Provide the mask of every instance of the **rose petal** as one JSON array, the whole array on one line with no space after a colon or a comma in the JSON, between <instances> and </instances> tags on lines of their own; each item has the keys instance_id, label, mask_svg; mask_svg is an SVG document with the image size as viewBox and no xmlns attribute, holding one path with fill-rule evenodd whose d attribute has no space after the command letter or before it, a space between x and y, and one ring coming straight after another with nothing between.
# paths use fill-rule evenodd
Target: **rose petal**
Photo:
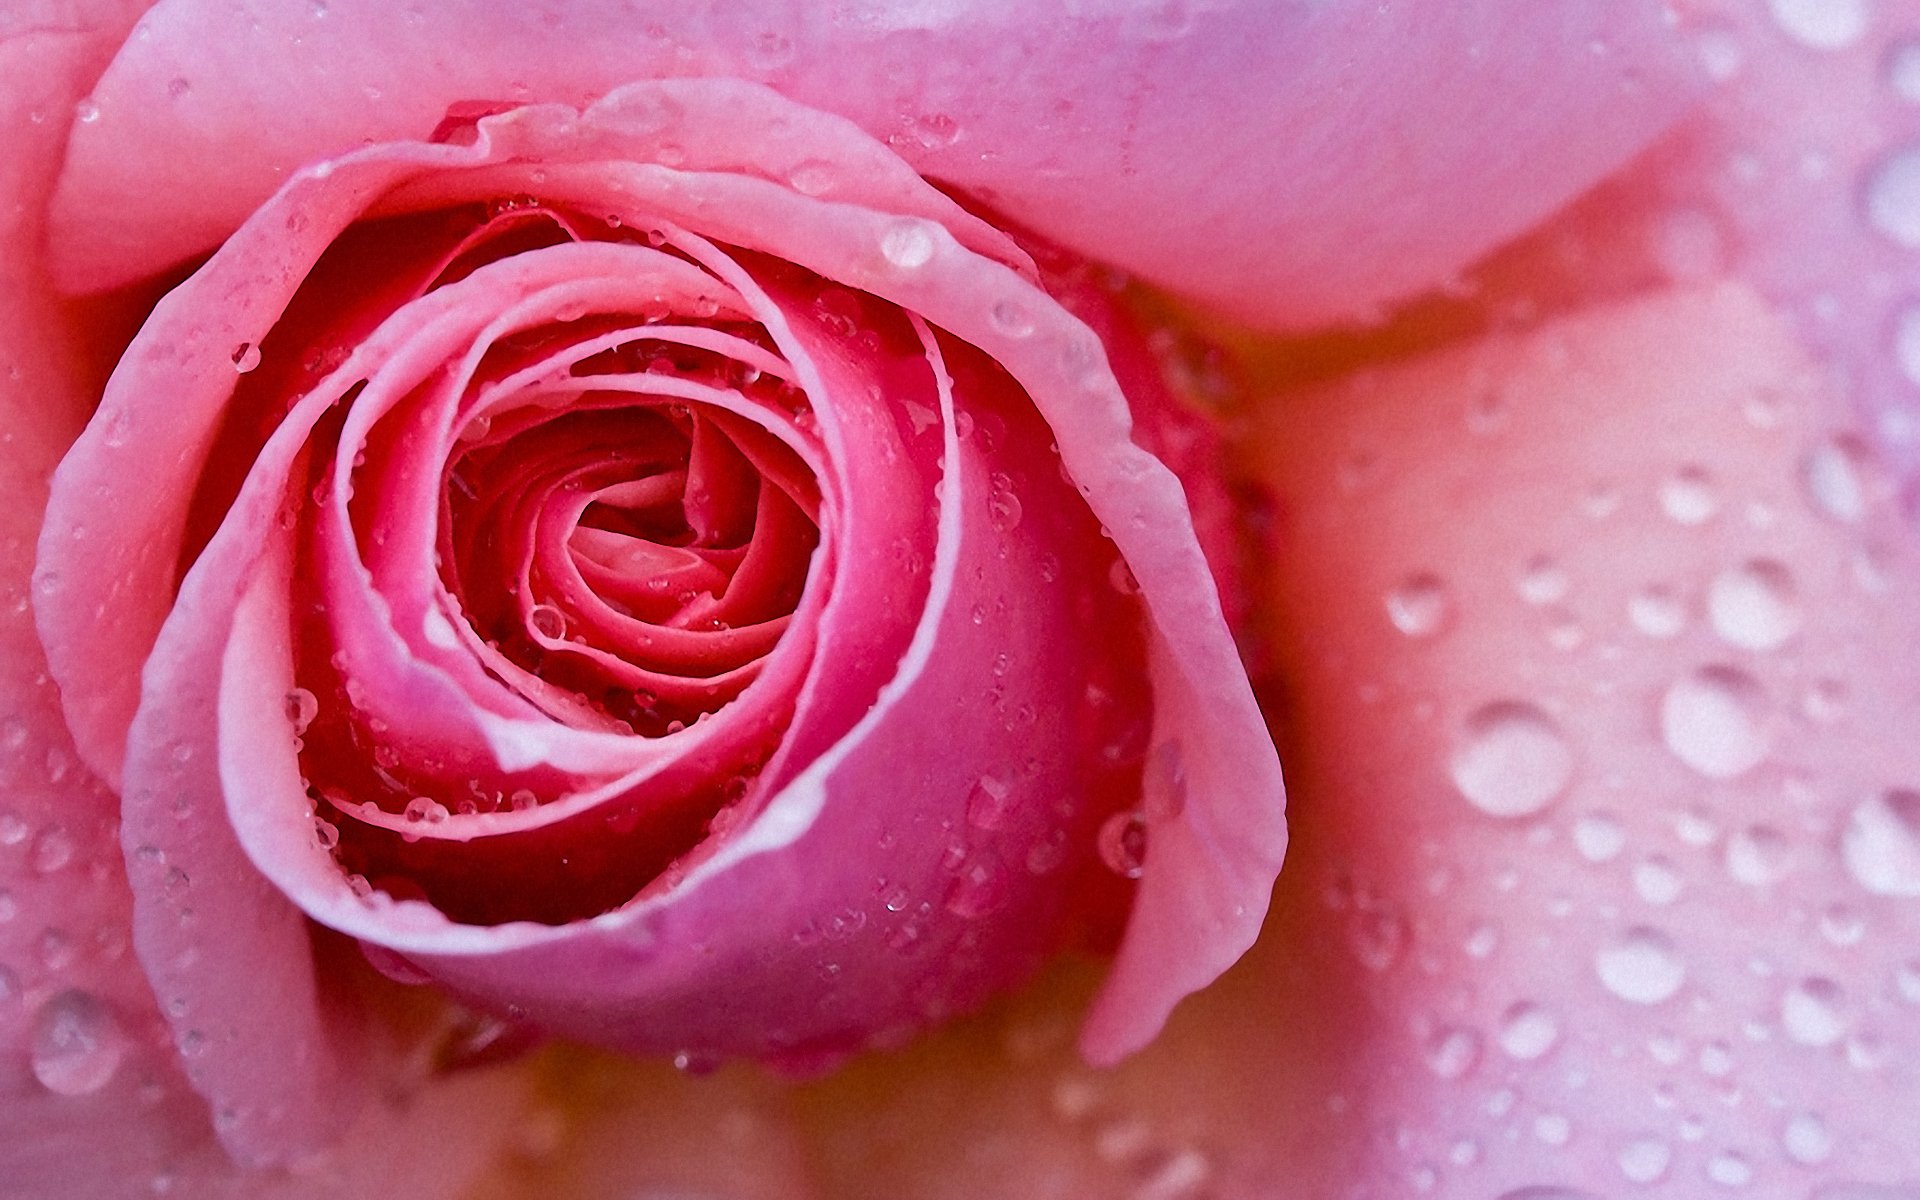
<instances>
[{"instance_id":1,"label":"rose petal","mask_svg":"<svg viewBox=\"0 0 1920 1200\"><path fill-rule=\"evenodd\" d=\"M372 140L425 135L459 102L549 99L580 104L635 78L697 74L762 79L797 100L849 117L924 172L969 192L1051 239L1252 319L1295 326L1359 316L1443 279L1563 203L1639 149L1693 100L1692 74L1651 3L1587 2L1549 7L1484 0L1434 10L1353 2L1278 8L1268 3L1059 5L1059 12L1006 2L933 11L855 10L827 14L767 3L656 5L642 21L614 2L572 3L561 16L494 4L410 6L342 0L314 9L185 1L159 4L90 99L98 116L80 127L58 214L64 280L85 289L148 273L213 245L298 164ZM809 162L804 139L791 166L804 188L832 193L847 182ZM272 140L257 138L259 112L276 114Z\"/></svg>"}]
</instances>

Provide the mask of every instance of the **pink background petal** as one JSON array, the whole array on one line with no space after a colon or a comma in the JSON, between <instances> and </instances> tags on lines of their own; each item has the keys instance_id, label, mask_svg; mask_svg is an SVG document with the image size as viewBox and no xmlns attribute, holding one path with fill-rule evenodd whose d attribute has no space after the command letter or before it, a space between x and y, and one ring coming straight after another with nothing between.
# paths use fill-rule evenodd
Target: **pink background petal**
<instances>
[{"instance_id":1,"label":"pink background petal","mask_svg":"<svg viewBox=\"0 0 1920 1200\"><path fill-rule=\"evenodd\" d=\"M1549 5L1477 0L1443 6L1270 3L1043 5L1008 0L932 11L860 5L836 10L755 0L653 6L643 18L607 0L571 4L561 11L478 2L426 5L340 0L319 7L184 0L160 4L92 97L91 119L80 127L58 214L64 280L89 289L152 271L213 245L299 163L381 138L425 136L454 102L556 99L577 104L637 77L722 74L764 80L795 99L850 117L929 176L955 185L1052 239L1253 320L1292 326L1356 318L1444 278L1554 209L1640 148L1693 100L1693 71L1649 1L1605 0ZM260 113L274 113L271 138L261 137Z\"/></svg>"}]
</instances>

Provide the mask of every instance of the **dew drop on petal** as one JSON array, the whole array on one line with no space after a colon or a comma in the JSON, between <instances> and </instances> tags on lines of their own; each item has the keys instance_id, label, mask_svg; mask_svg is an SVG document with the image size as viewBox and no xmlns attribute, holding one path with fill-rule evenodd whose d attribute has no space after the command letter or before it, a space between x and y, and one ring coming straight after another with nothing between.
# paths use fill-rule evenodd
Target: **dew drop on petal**
<instances>
[{"instance_id":1,"label":"dew drop on petal","mask_svg":"<svg viewBox=\"0 0 1920 1200\"><path fill-rule=\"evenodd\" d=\"M1663 742L1671 753L1699 773L1713 779L1732 779L1759 764L1771 749L1764 726L1766 703L1764 690L1750 674L1733 667L1708 666L1682 676L1669 686L1661 699L1659 719Z\"/></svg>"},{"instance_id":2,"label":"dew drop on petal","mask_svg":"<svg viewBox=\"0 0 1920 1200\"><path fill-rule=\"evenodd\" d=\"M293 734L297 737L304 734L317 715L320 707L318 699L310 690L300 687L295 687L287 692L284 699L284 708L286 716L293 729Z\"/></svg>"},{"instance_id":3,"label":"dew drop on petal","mask_svg":"<svg viewBox=\"0 0 1920 1200\"><path fill-rule=\"evenodd\" d=\"M1495 817L1519 817L1540 811L1564 793L1573 775L1574 755L1558 724L1537 706L1525 702L1495 701L1470 714L1448 765L1455 788L1477 809Z\"/></svg>"},{"instance_id":4,"label":"dew drop on petal","mask_svg":"<svg viewBox=\"0 0 1920 1200\"><path fill-rule=\"evenodd\" d=\"M1833 1137L1823 1119L1817 1113L1799 1113L1789 1120L1781 1132L1782 1149L1791 1160L1802 1165L1811 1166L1825 1162L1831 1155L1833 1148Z\"/></svg>"},{"instance_id":5,"label":"dew drop on petal","mask_svg":"<svg viewBox=\"0 0 1920 1200\"><path fill-rule=\"evenodd\" d=\"M232 360L235 371L241 374L250 373L260 365L262 354L258 346L251 343L242 343L232 352Z\"/></svg>"},{"instance_id":6,"label":"dew drop on petal","mask_svg":"<svg viewBox=\"0 0 1920 1200\"><path fill-rule=\"evenodd\" d=\"M1419 572L1409 576L1385 595L1384 604L1389 620L1401 633L1414 638L1429 637L1444 630L1452 614L1452 602L1448 588L1438 576L1429 572Z\"/></svg>"},{"instance_id":7,"label":"dew drop on petal","mask_svg":"<svg viewBox=\"0 0 1920 1200\"><path fill-rule=\"evenodd\" d=\"M1510 1057L1521 1060L1537 1059L1548 1052L1559 1039L1559 1024L1552 1014L1531 1002L1520 1002L1512 1006L1503 1014L1498 1039L1501 1049Z\"/></svg>"},{"instance_id":8,"label":"dew drop on petal","mask_svg":"<svg viewBox=\"0 0 1920 1200\"><path fill-rule=\"evenodd\" d=\"M1109 869L1125 878L1136 879L1143 875L1147 848L1148 832L1144 816L1137 812L1121 812L1108 817L1099 830L1097 838L1098 851L1102 860Z\"/></svg>"},{"instance_id":9,"label":"dew drop on petal","mask_svg":"<svg viewBox=\"0 0 1920 1200\"><path fill-rule=\"evenodd\" d=\"M33 1075L47 1090L64 1095L83 1095L101 1090L115 1075L127 1046L119 1020L102 1000L85 991L67 990L54 995L40 1008L34 1023L30 1055Z\"/></svg>"},{"instance_id":10,"label":"dew drop on petal","mask_svg":"<svg viewBox=\"0 0 1920 1200\"><path fill-rule=\"evenodd\" d=\"M936 242L927 222L918 219L906 218L891 224L881 237L881 252L888 262L902 269L917 269L930 261L936 250Z\"/></svg>"},{"instance_id":11,"label":"dew drop on petal","mask_svg":"<svg viewBox=\"0 0 1920 1200\"><path fill-rule=\"evenodd\" d=\"M1639 1184L1650 1184L1658 1181L1666 1174L1672 1157L1671 1147L1664 1139L1654 1136L1641 1136L1628 1141L1618 1151L1616 1162L1622 1174L1628 1181Z\"/></svg>"},{"instance_id":12,"label":"dew drop on petal","mask_svg":"<svg viewBox=\"0 0 1920 1200\"><path fill-rule=\"evenodd\" d=\"M1696 466L1684 466L1663 480L1659 488L1659 499L1663 511L1671 520L1683 525L1698 525L1710 519L1720 510L1720 499L1712 478L1705 470Z\"/></svg>"},{"instance_id":13,"label":"dew drop on petal","mask_svg":"<svg viewBox=\"0 0 1920 1200\"><path fill-rule=\"evenodd\" d=\"M1865 183L1864 200L1868 221L1878 233L1897 245L1909 249L1920 249L1920 144L1910 143L1896 150L1870 169Z\"/></svg>"},{"instance_id":14,"label":"dew drop on petal","mask_svg":"<svg viewBox=\"0 0 1920 1200\"><path fill-rule=\"evenodd\" d=\"M1800 629L1802 617L1796 585L1789 570L1777 561L1757 558L1720 573L1709 586L1707 604L1709 619L1716 634L1724 641L1744 649L1764 651L1780 647Z\"/></svg>"},{"instance_id":15,"label":"dew drop on petal","mask_svg":"<svg viewBox=\"0 0 1920 1200\"><path fill-rule=\"evenodd\" d=\"M1920 38L1910 38L1895 44L1887 56L1886 67L1886 78L1888 86L1901 98L1911 103L1920 103Z\"/></svg>"},{"instance_id":16,"label":"dew drop on petal","mask_svg":"<svg viewBox=\"0 0 1920 1200\"><path fill-rule=\"evenodd\" d=\"M1629 621L1636 630L1646 636L1663 639L1675 636L1685 627L1687 609L1671 589L1661 585L1651 585L1637 593L1627 603Z\"/></svg>"},{"instance_id":17,"label":"dew drop on petal","mask_svg":"<svg viewBox=\"0 0 1920 1200\"><path fill-rule=\"evenodd\" d=\"M1639 1004L1655 1004L1674 996L1685 980L1685 966L1671 938L1660 930L1647 926L1635 926L1597 951L1593 959L1596 972L1606 990L1620 999Z\"/></svg>"},{"instance_id":18,"label":"dew drop on petal","mask_svg":"<svg viewBox=\"0 0 1920 1200\"><path fill-rule=\"evenodd\" d=\"M1787 837L1769 825L1755 824L1738 831L1726 842L1725 865L1730 876L1740 883L1756 887L1768 886L1787 875L1790 865L1790 843Z\"/></svg>"},{"instance_id":19,"label":"dew drop on petal","mask_svg":"<svg viewBox=\"0 0 1920 1200\"><path fill-rule=\"evenodd\" d=\"M966 812L969 823L984 830L993 830L1002 826L1010 810L1011 790L1006 783L992 776L983 776L975 783L968 796Z\"/></svg>"},{"instance_id":20,"label":"dew drop on petal","mask_svg":"<svg viewBox=\"0 0 1920 1200\"><path fill-rule=\"evenodd\" d=\"M1024 338L1031 335L1035 328L1033 317L1024 305L1017 301L1009 299L996 302L989 307L988 317L991 325L998 332L1011 338Z\"/></svg>"},{"instance_id":21,"label":"dew drop on petal","mask_svg":"<svg viewBox=\"0 0 1920 1200\"><path fill-rule=\"evenodd\" d=\"M1822 440L1809 451L1802 467L1802 480L1814 509L1832 520L1844 523L1859 522L1867 510L1866 467L1866 451L1855 438L1842 436Z\"/></svg>"},{"instance_id":22,"label":"dew drop on petal","mask_svg":"<svg viewBox=\"0 0 1920 1200\"><path fill-rule=\"evenodd\" d=\"M1789 989L1782 997L1780 1011L1782 1028L1790 1040L1802 1045L1820 1047L1832 1045L1846 1034L1845 997L1839 986L1830 980L1816 977L1803 980Z\"/></svg>"},{"instance_id":23,"label":"dew drop on petal","mask_svg":"<svg viewBox=\"0 0 1920 1200\"><path fill-rule=\"evenodd\" d=\"M1796 42L1815 50L1838 50L1854 44L1864 36L1869 27L1869 15L1865 0L1769 0L1769 7L1774 20L1781 31Z\"/></svg>"},{"instance_id":24,"label":"dew drop on petal","mask_svg":"<svg viewBox=\"0 0 1920 1200\"><path fill-rule=\"evenodd\" d=\"M1596 812L1581 815L1573 824L1572 839L1577 852L1588 861L1596 863L1611 861L1625 848L1626 836L1617 819L1608 813Z\"/></svg>"},{"instance_id":25,"label":"dew drop on petal","mask_svg":"<svg viewBox=\"0 0 1920 1200\"><path fill-rule=\"evenodd\" d=\"M1841 848L1843 860L1850 875L1863 889L1880 896L1920 897L1920 791L1893 789L1863 801L1854 808L1842 833Z\"/></svg>"},{"instance_id":26,"label":"dew drop on petal","mask_svg":"<svg viewBox=\"0 0 1920 1200\"><path fill-rule=\"evenodd\" d=\"M1706 1173L1710 1180L1725 1187L1741 1187L1752 1181L1753 1169L1747 1158L1738 1152L1726 1151L1714 1156L1707 1164Z\"/></svg>"}]
</instances>

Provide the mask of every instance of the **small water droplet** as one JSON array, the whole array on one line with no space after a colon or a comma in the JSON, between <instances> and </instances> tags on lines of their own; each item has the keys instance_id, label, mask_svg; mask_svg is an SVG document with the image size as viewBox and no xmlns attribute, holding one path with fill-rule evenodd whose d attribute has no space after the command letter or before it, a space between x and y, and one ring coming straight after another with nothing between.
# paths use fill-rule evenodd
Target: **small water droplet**
<instances>
[{"instance_id":1,"label":"small water droplet","mask_svg":"<svg viewBox=\"0 0 1920 1200\"><path fill-rule=\"evenodd\" d=\"M105 1003L88 992L69 990L56 994L43 1005L35 1018L30 1064L34 1075L47 1090L63 1095L83 1095L99 1091L115 1076L127 1044L117 1017Z\"/></svg>"},{"instance_id":2,"label":"small water droplet","mask_svg":"<svg viewBox=\"0 0 1920 1200\"><path fill-rule=\"evenodd\" d=\"M1121 812L1108 817L1100 828L1097 841L1100 857L1110 870L1128 879L1138 879L1144 872L1148 841L1148 828L1143 814L1136 812Z\"/></svg>"},{"instance_id":3,"label":"small water droplet","mask_svg":"<svg viewBox=\"0 0 1920 1200\"><path fill-rule=\"evenodd\" d=\"M1444 1027L1434 1032L1422 1046L1422 1058L1429 1070L1442 1079L1457 1079L1468 1073L1479 1061L1482 1043L1480 1034L1474 1030L1456 1027Z\"/></svg>"},{"instance_id":4,"label":"small water droplet","mask_svg":"<svg viewBox=\"0 0 1920 1200\"><path fill-rule=\"evenodd\" d=\"M1033 317L1024 305L1016 301L1009 299L995 302L989 309L988 317L993 329L1007 337L1022 338L1030 336L1035 328Z\"/></svg>"},{"instance_id":5,"label":"small water droplet","mask_svg":"<svg viewBox=\"0 0 1920 1200\"><path fill-rule=\"evenodd\" d=\"M1646 636L1664 639L1677 635L1684 627L1686 619L1685 606L1670 588L1660 585L1652 585L1637 593L1627 602L1628 619L1635 629Z\"/></svg>"},{"instance_id":6,"label":"small water droplet","mask_svg":"<svg viewBox=\"0 0 1920 1200\"><path fill-rule=\"evenodd\" d=\"M1623 850L1626 840L1624 832L1614 815L1604 812L1596 812L1581 815L1572 826L1572 838L1577 852L1588 861L1596 863L1610 861Z\"/></svg>"},{"instance_id":7,"label":"small water droplet","mask_svg":"<svg viewBox=\"0 0 1920 1200\"><path fill-rule=\"evenodd\" d=\"M403 812L404 818L408 823L437 825L442 824L450 818L449 810L445 806L430 798L422 796L416 796L409 800Z\"/></svg>"},{"instance_id":8,"label":"small water droplet","mask_svg":"<svg viewBox=\"0 0 1920 1200\"><path fill-rule=\"evenodd\" d=\"M1410 637L1421 638L1431 636L1443 630L1452 616L1451 596L1444 582L1435 573L1419 572L1409 576L1385 595L1385 607L1389 619L1396 629Z\"/></svg>"},{"instance_id":9,"label":"small water droplet","mask_svg":"<svg viewBox=\"0 0 1920 1200\"><path fill-rule=\"evenodd\" d=\"M1776 24L1787 36L1805 46L1819 50L1837 50L1856 43L1867 31L1870 22L1865 0L1769 0L1769 7Z\"/></svg>"},{"instance_id":10,"label":"small water droplet","mask_svg":"<svg viewBox=\"0 0 1920 1200\"><path fill-rule=\"evenodd\" d=\"M1909 102L1920 103L1920 38L1909 38L1895 44L1888 53L1886 64L1886 80L1889 87L1901 98Z\"/></svg>"},{"instance_id":11,"label":"small water droplet","mask_svg":"<svg viewBox=\"0 0 1920 1200\"><path fill-rule=\"evenodd\" d=\"M258 346L251 343L242 343L234 349L231 358L236 372L242 374L250 373L260 365L262 354Z\"/></svg>"},{"instance_id":12,"label":"small water droplet","mask_svg":"<svg viewBox=\"0 0 1920 1200\"><path fill-rule=\"evenodd\" d=\"M1519 1002L1507 1009L1502 1018L1498 1041L1503 1051L1511 1057L1520 1060L1535 1060L1547 1053L1559 1038L1559 1024L1552 1014L1531 1002Z\"/></svg>"},{"instance_id":13,"label":"small water droplet","mask_svg":"<svg viewBox=\"0 0 1920 1200\"><path fill-rule=\"evenodd\" d=\"M912 270L923 266L933 259L938 243L925 220L907 218L892 223L882 235L881 252L888 262L901 269Z\"/></svg>"},{"instance_id":14,"label":"small water droplet","mask_svg":"<svg viewBox=\"0 0 1920 1200\"><path fill-rule=\"evenodd\" d=\"M1869 171L1864 188L1864 200L1868 221L1876 231L1895 244L1908 249L1920 249L1920 144L1909 143L1897 149L1884 158Z\"/></svg>"},{"instance_id":15,"label":"small water droplet","mask_svg":"<svg viewBox=\"0 0 1920 1200\"><path fill-rule=\"evenodd\" d=\"M78 121L85 124L90 124L98 121L101 115L101 111L98 105L90 99L83 99L75 105L75 116Z\"/></svg>"},{"instance_id":16,"label":"small water droplet","mask_svg":"<svg viewBox=\"0 0 1920 1200\"><path fill-rule=\"evenodd\" d=\"M1865 800L1854 808L1843 831L1841 845L1843 860L1851 876L1862 888L1877 895L1912 897L1920 896L1920 791L1894 789Z\"/></svg>"},{"instance_id":17,"label":"small water droplet","mask_svg":"<svg viewBox=\"0 0 1920 1200\"><path fill-rule=\"evenodd\" d=\"M794 165L788 173L788 181L795 191L810 197L818 197L830 191L837 181L838 173L833 164L815 159L806 159Z\"/></svg>"},{"instance_id":18,"label":"small water droplet","mask_svg":"<svg viewBox=\"0 0 1920 1200\"><path fill-rule=\"evenodd\" d=\"M1816 977L1803 980L1788 990L1782 997L1780 1012L1782 1027L1789 1039L1802 1045L1820 1047L1832 1045L1847 1032L1844 992L1831 980Z\"/></svg>"},{"instance_id":19,"label":"small water droplet","mask_svg":"<svg viewBox=\"0 0 1920 1200\"><path fill-rule=\"evenodd\" d=\"M1627 930L1621 937L1599 949L1594 956L1594 967L1603 986L1618 998L1637 1004L1657 1004L1673 996L1685 981L1686 969L1671 938L1663 932L1650 926L1636 926Z\"/></svg>"},{"instance_id":20,"label":"small water droplet","mask_svg":"<svg viewBox=\"0 0 1920 1200\"><path fill-rule=\"evenodd\" d=\"M1002 827L1010 810L1011 788L1003 781L992 776L982 776L974 785L968 796L966 812L969 823L984 830L992 830Z\"/></svg>"},{"instance_id":21,"label":"small water droplet","mask_svg":"<svg viewBox=\"0 0 1920 1200\"><path fill-rule=\"evenodd\" d=\"M1707 1163L1706 1172L1709 1179L1718 1184L1729 1187L1743 1187L1752 1180L1753 1170L1750 1162L1738 1152L1727 1151L1716 1155Z\"/></svg>"},{"instance_id":22,"label":"small water droplet","mask_svg":"<svg viewBox=\"0 0 1920 1200\"><path fill-rule=\"evenodd\" d=\"M1538 707L1524 702L1498 701L1483 706L1467 718L1461 739L1449 761L1450 775L1457 789L1476 809L1495 817L1520 817L1540 811L1564 793L1573 775L1574 755L1557 723Z\"/></svg>"},{"instance_id":23,"label":"small water droplet","mask_svg":"<svg viewBox=\"0 0 1920 1200\"><path fill-rule=\"evenodd\" d=\"M1636 865L1633 874L1633 882L1636 893L1648 904L1667 905L1677 899L1682 889L1682 877L1670 859L1654 853Z\"/></svg>"},{"instance_id":24,"label":"small water droplet","mask_svg":"<svg viewBox=\"0 0 1920 1200\"><path fill-rule=\"evenodd\" d=\"M1707 666L1679 678L1664 692L1659 717L1664 744L1677 758L1701 774L1716 779L1732 779L1759 764L1771 750L1765 726L1766 698L1760 684L1746 672L1727 666Z\"/></svg>"},{"instance_id":25,"label":"small water droplet","mask_svg":"<svg viewBox=\"0 0 1920 1200\"><path fill-rule=\"evenodd\" d=\"M1678 523L1691 526L1701 524L1712 518L1720 509L1720 498L1711 476L1703 468L1689 465L1679 469L1662 481L1659 488L1659 498L1662 509L1669 518Z\"/></svg>"},{"instance_id":26,"label":"small water droplet","mask_svg":"<svg viewBox=\"0 0 1920 1200\"><path fill-rule=\"evenodd\" d=\"M1824 1121L1818 1114L1808 1112L1798 1114L1789 1120L1781 1132L1781 1147L1793 1162L1808 1166L1819 1165L1829 1158L1833 1149L1833 1137Z\"/></svg>"},{"instance_id":27,"label":"small water droplet","mask_svg":"<svg viewBox=\"0 0 1920 1200\"><path fill-rule=\"evenodd\" d=\"M1622 1145L1617 1155L1616 1162L1623 1176L1632 1183L1645 1184L1657 1182L1666 1174L1671 1161L1671 1149L1665 1139L1649 1135L1634 1138Z\"/></svg>"},{"instance_id":28,"label":"small water droplet","mask_svg":"<svg viewBox=\"0 0 1920 1200\"><path fill-rule=\"evenodd\" d=\"M300 687L295 687L287 692L284 698L284 710L296 738L305 733L319 712L319 700L310 690Z\"/></svg>"},{"instance_id":29,"label":"small water droplet","mask_svg":"<svg viewBox=\"0 0 1920 1200\"><path fill-rule=\"evenodd\" d=\"M1715 631L1725 642L1742 648L1761 651L1774 650L1793 636L1800 628L1802 616L1796 585L1787 568L1775 560L1753 559L1716 576L1708 590L1708 616Z\"/></svg>"},{"instance_id":30,"label":"small water droplet","mask_svg":"<svg viewBox=\"0 0 1920 1200\"><path fill-rule=\"evenodd\" d=\"M1022 503L1014 491L1011 478L1004 473L996 472L991 476L987 502L989 521L994 531L1005 534L1019 525L1024 514Z\"/></svg>"},{"instance_id":31,"label":"small water droplet","mask_svg":"<svg viewBox=\"0 0 1920 1200\"><path fill-rule=\"evenodd\" d=\"M1555 603L1565 598L1571 584L1565 571L1552 557L1536 556L1524 564L1516 584L1516 591L1524 602L1537 606Z\"/></svg>"},{"instance_id":32,"label":"small water droplet","mask_svg":"<svg viewBox=\"0 0 1920 1200\"><path fill-rule=\"evenodd\" d=\"M76 849L72 836L64 827L56 824L45 827L34 840L29 856L32 867L38 873L49 874L60 870L68 865L75 855Z\"/></svg>"},{"instance_id":33,"label":"small water droplet","mask_svg":"<svg viewBox=\"0 0 1920 1200\"><path fill-rule=\"evenodd\" d=\"M1850 436L1839 436L1822 440L1809 451L1802 465L1802 481L1813 507L1828 518L1845 523L1859 522L1865 515L1867 508L1867 451L1858 440Z\"/></svg>"},{"instance_id":34,"label":"small water droplet","mask_svg":"<svg viewBox=\"0 0 1920 1200\"><path fill-rule=\"evenodd\" d=\"M1730 877L1747 886L1762 887L1776 882L1787 874L1790 868L1790 843L1783 834L1769 825L1755 824L1738 831L1728 840L1725 850L1725 865Z\"/></svg>"}]
</instances>

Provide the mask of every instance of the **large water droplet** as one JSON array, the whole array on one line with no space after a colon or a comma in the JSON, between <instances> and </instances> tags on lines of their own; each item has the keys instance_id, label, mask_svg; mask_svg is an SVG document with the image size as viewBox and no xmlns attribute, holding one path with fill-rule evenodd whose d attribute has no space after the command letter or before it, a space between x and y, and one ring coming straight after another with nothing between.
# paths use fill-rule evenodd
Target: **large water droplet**
<instances>
[{"instance_id":1,"label":"large water droplet","mask_svg":"<svg viewBox=\"0 0 1920 1200\"><path fill-rule=\"evenodd\" d=\"M231 360L236 372L242 374L250 373L258 367L262 360L262 353L259 347L251 343L242 343L233 350Z\"/></svg>"},{"instance_id":2,"label":"large water droplet","mask_svg":"<svg viewBox=\"0 0 1920 1200\"><path fill-rule=\"evenodd\" d=\"M98 1091L113 1079L125 1051L125 1038L117 1018L104 1002L87 992L68 989L50 998L36 1016L31 1049L31 1068L36 1079L50 1091L64 1095L82 1095Z\"/></svg>"},{"instance_id":3,"label":"large water droplet","mask_svg":"<svg viewBox=\"0 0 1920 1200\"><path fill-rule=\"evenodd\" d=\"M1715 632L1725 641L1741 648L1764 651L1780 647L1800 629L1802 615L1794 579L1786 567L1771 559L1755 559L1721 573L1714 579L1708 590L1708 615Z\"/></svg>"},{"instance_id":4,"label":"large water droplet","mask_svg":"<svg viewBox=\"0 0 1920 1200\"><path fill-rule=\"evenodd\" d=\"M1708 666L1677 679L1662 697L1659 717L1663 739L1668 749L1691 768L1711 778L1726 779L1738 776L1764 760L1770 748L1764 725L1766 702L1762 687L1747 673L1732 667Z\"/></svg>"},{"instance_id":5,"label":"large water droplet","mask_svg":"<svg viewBox=\"0 0 1920 1200\"><path fill-rule=\"evenodd\" d=\"M1410 637L1421 638L1441 633L1452 616L1451 596L1444 582L1434 573L1420 572L1409 576L1385 595L1385 607L1389 619L1396 629Z\"/></svg>"},{"instance_id":6,"label":"large water droplet","mask_svg":"<svg viewBox=\"0 0 1920 1200\"><path fill-rule=\"evenodd\" d=\"M1845 996L1839 986L1830 980L1816 977L1803 980L1785 992L1781 1002L1781 1022L1786 1035L1793 1041L1803 1045L1821 1047L1836 1043L1846 1032Z\"/></svg>"},{"instance_id":7,"label":"large water droplet","mask_svg":"<svg viewBox=\"0 0 1920 1200\"><path fill-rule=\"evenodd\" d=\"M1599 949L1594 956L1594 967L1603 986L1615 996L1633 1003L1656 1004L1673 996L1684 982L1686 969L1671 938L1660 930L1647 926L1635 926L1618 939Z\"/></svg>"},{"instance_id":8,"label":"large water droplet","mask_svg":"<svg viewBox=\"0 0 1920 1200\"><path fill-rule=\"evenodd\" d=\"M1560 1026L1551 1013L1530 1002L1521 1002L1513 1005L1503 1015L1498 1040L1503 1051L1511 1057L1521 1060L1536 1059L1547 1053L1558 1040Z\"/></svg>"},{"instance_id":9,"label":"large water droplet","mask_svg":"<svg viewBox=\"0 0 1920 1200\"><path fill-rule=\"evenodd\" d=\"M286 716L293 729L294 736L298 737L304 734L318 714L320 706L317 697L309 689L296 687L287 692L284 699L284 708Z\"/></svg>"},{"instance_id":10,"label":"large water droplet","mask_svg":"<svg viewBox=\"0 0 1920 1200\"><path fill-rule=\"evenodd\" d=\"M1920 145L1910 143L1894 151L1871 169L1865 184L1864 201L1868 220L1875 230L1895 244L1910 249L1920 249Z\"/></svg>"},{"instance_id":11,"label":"large water droplet","mask_svg":"<svg viewBox=\"0 0 1920 1200\"><path fill-rule=\"evenodd\" d=\"M1769 0L1769 6L1776 24L1790 38L1810 48L1821 50L1838 50L1856 42L1868 31L1869 14L1864 0Z\"/></svg>"},{"instance_id":12,"label":"large water droplet","mask_svg":"<svg viewBox=\"0 0 1920 1200\"><path fill-rule=\"evenodd\" d=\"M1848 871L1862 888L1879 895L1920 897L1920 792L1896 788L1859 803L1852 811L1842 835L1842 856Z\"/></svg>"},{"instance_id":13,"label":"large water droplet","mask_svg":"<svg viewBox=\"0 0 1920 1200\"><path fill-rule=\"evenodd\" d=\"M1518 817L1538 812L1563 794L1573 775L1573 753L1557 723L1534 704L1499 700L1477 710L1466 720L1462 737L1449 762L1450 775L1457 789L1477 809L1495 817Z\"/></svg>"}]
</instances>

